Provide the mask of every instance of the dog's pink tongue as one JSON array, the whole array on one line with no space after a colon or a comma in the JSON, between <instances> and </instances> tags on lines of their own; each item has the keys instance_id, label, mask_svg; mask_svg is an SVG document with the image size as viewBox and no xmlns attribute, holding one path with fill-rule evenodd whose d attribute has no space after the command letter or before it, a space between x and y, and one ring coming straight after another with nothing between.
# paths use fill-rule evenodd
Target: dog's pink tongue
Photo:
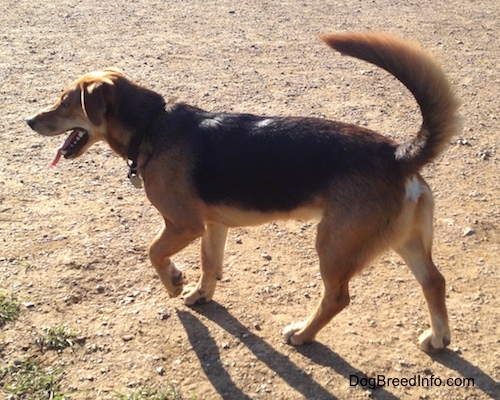
<instances>
[{"instance_id":1,"label":"dog's pink tongue","mask_svg":"<svg viewBox=\"0 0 500 400\"><path fill-rule=\"evenodd\" d=\"M62 155L62 148L58 149L57 153L53 161L52 160L51 166L55 167L59 161Z\"/></svg>"},{"instance_id":2,"label":"dog's pink tongue","mask_svg":"<svg viewBox=\"0 0 500 400\"><path fill-rule=\"evenodd\" d=\"M67 138L61 147L59 148L55 157L51 164L51 166L56 166L60 159L63 154L63 150L66 150L74 140L78 133L78 132L75 128Z\"/></svg>"}]
</instances>

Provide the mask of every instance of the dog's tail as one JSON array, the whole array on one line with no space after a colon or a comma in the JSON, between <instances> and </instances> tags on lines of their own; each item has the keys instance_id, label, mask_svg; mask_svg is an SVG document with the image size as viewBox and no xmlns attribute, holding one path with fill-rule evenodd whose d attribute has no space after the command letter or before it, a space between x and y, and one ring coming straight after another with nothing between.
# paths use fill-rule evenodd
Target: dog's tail
<instances>
[{"instance_id":1,"label":"dog's tail","mask_svg":"<svg viewBox=\"0 0 500 400\"><path fill-rule=\"evenodd\" d=\"M330 34L322 35L321 39L334 49L344 54L370 62L388 71L404 84L414 96L420 107L423 119L422 126L416 137L398 146L395 156L401 162L408 173L416 172L426 164L434 160L445 149L451 138L459 131L459 118L457 114L459 104L446 77L434 58L423 50L416 44L382 33L349 33L345 34Z\"/></svg>"}]
</instances>

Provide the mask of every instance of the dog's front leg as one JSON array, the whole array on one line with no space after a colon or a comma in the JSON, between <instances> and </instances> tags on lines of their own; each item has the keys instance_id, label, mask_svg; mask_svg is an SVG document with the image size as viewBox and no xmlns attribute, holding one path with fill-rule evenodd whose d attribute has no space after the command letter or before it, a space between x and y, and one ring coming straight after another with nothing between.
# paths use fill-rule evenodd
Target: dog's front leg
<instances>
[{"instance_id":1,"label":"dog's front leg","mask_svg":"<svg viewBox=\"0 0 500 400\"><path fill-rule=\"evenodd\" d=\"M182 271L177 268L170 258L173 255L180 251L198 237L202 236L204 232L204 228L188 227L179 227L165 220L165 225L150 245L149 252L149 257L159 276L163 284L171 297L177 297L182 293L185 282L185 277Z\"/></svg>"},{"instance_id":2,"label":"dog's front leg","mask_svg":"<svg viewBox=\"0 0 500 400\"><path fill-rule=\"evenodd\" d=\"M211 299L215 291L217 281L222 278L222 268L224 252L228 229L226 226L218 224L208 224L202 238L201 251L201 255L202 271L201 276L197 284L191 284L186 286L182 295L186 305L200 304L207 302Z\"/></svg>"}]
</instances>

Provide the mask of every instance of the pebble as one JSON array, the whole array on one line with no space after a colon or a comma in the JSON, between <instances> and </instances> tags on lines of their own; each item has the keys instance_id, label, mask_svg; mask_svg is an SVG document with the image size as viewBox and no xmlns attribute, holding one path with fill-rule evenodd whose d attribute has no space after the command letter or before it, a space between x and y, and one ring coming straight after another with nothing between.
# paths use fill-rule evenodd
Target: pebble
<instances>
[{"instance_id":1,"label":"pebble","mask_svg":"<svg viewBox=\"0 0 500 400\"><path fill-rule=\"evenodd\" d=\"M263 258L266 260L270 261L272 259L271 255L270 255L267 253L262 253L261 256Z\"/></svg>"},{"instance_id":2,"label":"pebble","mask_svg":"<svg viewBox=\"0 0 500 400\"><path fill-rule=\"evenodd\" d=\"M126 342L133 340L134 336L132 335L124 335L123 337L122 335L122 340Z\"/></svg>"},{"instance_id":3,"label":"pebble","mask_svg":"<svg viewBox=\"0 0 500 400\"><path fill-rule=\"evenodd\" d=\"M104 286L100 285L97 285L95 289L97 293L103 293L105 289Z\"/></svg>"},{"instance_id":4,"label":"pebble","mask_svg":"<svg viewBox=\"0 0 500 400\"><path fill-rule=\"evenodd\" d=\"M464 237L467 236L471 236L475 234L476 233L475 230L469 227L467 227L463 230L462 234Z\"/></svg>"},{"instance_id":5,"label":"pebble","mask_svg":"<svg viewBox=\"0 0 500 400\"><path fill-rule=\"evenodd\" d=\"M58 235L53 238L53 241L60 241L68 239L68 236L66 235Z\"/></svg>"},{"instance_id":6,"label":"pebble","mask_svg":"<svg viewBox=\"0 0 500 400\"><path fill-rule=\"evenodd\" d=\"M163 309L160 309L158 313L159 315L160 320L166 320L170 317L170 313L167 311Z\"/></svg>"},{"instance_id":7,"label":"pebble","mask_svg":"<svg viewBox=\"0 0 500 400\"><path fill-rule=\"evenodd\" d=\"M122 303L122 304L126 305L131 303L135 301L135 299L136 298L127 296L123 298Z\"/></svg>"}]
</instances>

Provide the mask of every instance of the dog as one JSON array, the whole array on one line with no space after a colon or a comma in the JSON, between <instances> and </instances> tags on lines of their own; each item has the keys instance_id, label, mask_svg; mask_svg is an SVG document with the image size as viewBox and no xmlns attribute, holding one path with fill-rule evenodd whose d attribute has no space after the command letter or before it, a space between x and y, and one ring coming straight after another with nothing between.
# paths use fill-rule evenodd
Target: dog
<instances>
[{"instance_id":1,"label":"dog","mask_svg":"<svg viewBox=\"0 0 500 400\"><path fill-rule=\"evenodd\" d=\"M204 303L212 299L217 281L221 279L224 249L228 228L258 224L281 219L318 219L316 246L324 288L322 298L314 312L304 322L292 323L282 332L289 344L298 345L313 341L316 335L332 318L350 303L348 281L371 260L385 250L392 249L402 257L421 286L430 313L430 328L419 336L419 347L426 352L442 349L450 343L450 332L445 301L445 280L432 261L433 217L433 198L429 187L419 171L443 152L450 140L459 131L458 100L438 63L418 45L383 33L365 32L321 35L321 39L332 48L342 53L374 64L388 71L404 84L413 95L421 110L423 122L414 137L400 144L385 136L360 126L318 118L292 117L273 117L231 113L212 113L181 102L166 102L162 96L131 81L120 71L112 68L85 74L69 86L55 104L27 120L28 125L41 135L52 136L71 132L57 153L53 165L61 158L74 159L82 155L97 141L106 141L117 154L127 160L130 180L139 187L143 181L147 197L163 216L165 224L148 249L150 259L171 298L181 295L187 305ZM201 240L201 277L197 283L187 284L184 274L170 258L200 236Z\"/></svg>"}]
</instances>

